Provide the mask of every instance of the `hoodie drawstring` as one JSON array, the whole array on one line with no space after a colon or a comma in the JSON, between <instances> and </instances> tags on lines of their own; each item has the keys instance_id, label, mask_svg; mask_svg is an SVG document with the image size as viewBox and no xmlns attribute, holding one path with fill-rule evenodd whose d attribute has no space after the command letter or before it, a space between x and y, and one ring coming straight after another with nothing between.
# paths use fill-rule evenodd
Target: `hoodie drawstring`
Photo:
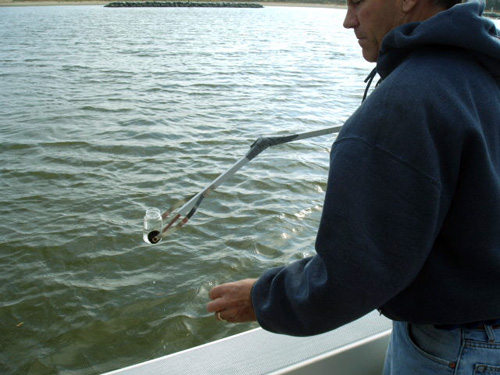
<instances>
[{"instance_id":1,"label":"hoodie drawstring","mask_svg":"<svg viewBox=\"0 0 500 375\"><path fill-rule=\"evenodd\" d=\"M362 102L364 102L368 94L369 89L375 76L377 73L377 67L375 67L369 74L364 81L367 85L365 89L364 94L362 100ZM382 80L381 78L377 83L375 87L377 87L380 83Z\"/></svg>"}]
</instances>

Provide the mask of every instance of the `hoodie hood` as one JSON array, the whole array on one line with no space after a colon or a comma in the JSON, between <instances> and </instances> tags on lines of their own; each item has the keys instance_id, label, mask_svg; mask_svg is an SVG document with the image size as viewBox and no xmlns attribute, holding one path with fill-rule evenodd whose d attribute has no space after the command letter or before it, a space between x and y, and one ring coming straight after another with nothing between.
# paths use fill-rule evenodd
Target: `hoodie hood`
<instances>
[{"instance_id":1,"label":"hoodie hood","mask_svg":"<svg viewBox=\"0 0 500 375\"><path fill-rule=\"evenodd\" d=\"M413 50L425 48L449 49L447 48L466 50L478 60L496 79L500 81L500 34L492 21L481 16L484 9L484 2L473 1L472 2L456 5L448 10L441 12L425 21L406 24L394 29L384 38L377 63L377 69L382 79L386 78Z\"/></svg>"}]
</instances>

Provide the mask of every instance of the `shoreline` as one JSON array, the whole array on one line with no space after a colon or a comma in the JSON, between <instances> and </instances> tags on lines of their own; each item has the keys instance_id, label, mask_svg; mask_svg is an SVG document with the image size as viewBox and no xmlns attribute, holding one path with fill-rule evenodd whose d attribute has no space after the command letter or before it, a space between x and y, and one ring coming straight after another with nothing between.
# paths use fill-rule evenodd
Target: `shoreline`
<instances>
[{"instance_id":1,"label":"shoreline","mask_svg":"<svg viewBox=\"0 0 500 375\"><path fill-rule=\"evenodd\" d=\"M72 6L95 5L104 6L114 1L112 0L32 0L0 0L0 7L46 6ZM345 3L333 2L323 2L319 0L317 2L291 1L257 1L259 0L251 2L264 6L279 7L301 7L324 8L346 9ZM491 19L500 19L500 12L494 11L485 11L483 15ZM220 2L225 0L209 0L207 1ZM233 1L238 4L241 0L237 0ZM192 0L179 0L182 1L190 1ZM146 0L138 0L142 2ZM151 0L155 2L159 0ZM196 0L191 1L196 2Z\"/></svg>"},{"instance_id":2,"label":"shoreline","mask_svg":"<svg viewBox=\"0 0 500 375\"><path fill-rule=\"evenodd\" d=\"M101 5L103 6L109 4L112 0L107 1L95 0L0 0L0 7L38 6L67 6L90 5ZM290 2L256 1L252 2L265 6L301 7L333 8L345 9L345 5L337 3L325 3L319 2L315 3L301 2Z\"/></svg>"}]
</instances>

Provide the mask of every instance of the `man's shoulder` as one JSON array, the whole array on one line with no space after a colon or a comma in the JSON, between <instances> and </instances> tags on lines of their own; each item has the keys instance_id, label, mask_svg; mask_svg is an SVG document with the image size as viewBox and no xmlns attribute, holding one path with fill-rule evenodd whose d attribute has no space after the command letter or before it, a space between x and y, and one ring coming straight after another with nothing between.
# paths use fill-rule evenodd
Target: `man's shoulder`
<instances>
[{"instance_id":1,"label":"man's shoulder","mask_svg":"<svg viewBox=\"0 0 500 375\"><path fill-rule=\"evenodd\" d=\"M490 95L496 85L495 80L489 73L478 61L475 57L459 49L441 49L434 48L416 51L409 56L383 81L374 93L375 99L380 102L388 102L392 108L399 103L405 103L406 108L412 104L416 106L430 108L438 106L444 114L443 106L448 105L454 106L461 102L470 100L472 91L475 97L472 102L480 102L482 97Z\"/></svg>"},{"instance_id":2,"label":"man's shoulder","mask_svg":"<svg viewBox=\"0 0 500 375\"><path fill-rule=\"evenodd\" d=\"M452 87L456 86L460 87L464 81L474 81L478 79L492 79L492 77L476 58L471 54L464 50L456 48L435 47L417 50L410 54L387 78L392 80L396 83L400 82L402 86L410 84L418 86L422 86L422 88L440 86L444 83L448 83Z\"/></svg>"}]
</instances>

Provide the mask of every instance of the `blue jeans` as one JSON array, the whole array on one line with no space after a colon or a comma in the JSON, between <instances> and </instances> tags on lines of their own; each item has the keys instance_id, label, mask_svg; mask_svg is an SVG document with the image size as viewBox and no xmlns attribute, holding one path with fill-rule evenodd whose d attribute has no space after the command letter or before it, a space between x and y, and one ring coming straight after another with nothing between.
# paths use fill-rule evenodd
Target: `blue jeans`
<instances>
[{"instance_id":1,"label":"blue jeans","mask_svg":"<svg viewBox=\"0 0 500 375\"><path fill-rule=\"evenodd\" d=\"M500 375L500 328L495 329L491 326L470 329L466 328L444 329L429 325L415 325L403 322L394 322L384 369L384 375Z\"/></svg>"}]
</instances>

